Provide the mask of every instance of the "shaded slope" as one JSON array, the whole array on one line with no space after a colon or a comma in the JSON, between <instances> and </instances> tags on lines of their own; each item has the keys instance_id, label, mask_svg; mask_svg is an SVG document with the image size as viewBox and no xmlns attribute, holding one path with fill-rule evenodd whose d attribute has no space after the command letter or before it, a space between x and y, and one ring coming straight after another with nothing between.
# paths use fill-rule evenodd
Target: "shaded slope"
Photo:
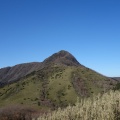
<instances>
[{"instance_id":1,"label":"shaded slope","mask_svg":"<svg viewBox=\"0 0 120 120\"><path fill-rule=\"evenodd\" d=\"M113 77L115 78L111 78L119 81L120 81L120 77Z\"/></svg>"},{"instance_id":2,"label":"shaded slope","mask_svg":"<svg viewBox=\"0 0 120 120\"><path fill-rule=\"evenodd\" d=\"M1 84L5 84L13 82L20 79L21 78L29 74L34 71L39 70L41 66L41 63L37 62L32 62L34 63L27 63L16 65L12 67L9 67L0 69L0 82Z\"/></svg>"}]
</instances>

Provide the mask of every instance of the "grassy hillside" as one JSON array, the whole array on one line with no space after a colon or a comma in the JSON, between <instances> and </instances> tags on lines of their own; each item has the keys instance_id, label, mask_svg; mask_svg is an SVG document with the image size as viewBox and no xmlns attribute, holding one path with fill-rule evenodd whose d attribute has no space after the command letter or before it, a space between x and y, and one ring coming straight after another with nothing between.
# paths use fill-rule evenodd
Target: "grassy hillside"
<instances>
[{"instance_id":1,"label":"grassy hillside","mask_svg":"<svg viewBox=\"0 0 120 120\"><path fill-rule=\"evenodd\" d=\"M5 87L0 88L0 106L6 106L10 104L19 104L24 106L25 105L29 105L37 108L41 108L45 109L48 108L55 109L58 107L65 107L69 104L74 105L76 101L77 97L78 97L82 98L91 96L94 94L103 93L114 87L116 83L117 82L113 80L103 76L89 69L82 66L77 66L79 67L73 66L67 66L56 64L52 64L52 65L45 67L37 72L33 72L20 80L18 82L4 86Z\"/></svg>"}]
</instances>

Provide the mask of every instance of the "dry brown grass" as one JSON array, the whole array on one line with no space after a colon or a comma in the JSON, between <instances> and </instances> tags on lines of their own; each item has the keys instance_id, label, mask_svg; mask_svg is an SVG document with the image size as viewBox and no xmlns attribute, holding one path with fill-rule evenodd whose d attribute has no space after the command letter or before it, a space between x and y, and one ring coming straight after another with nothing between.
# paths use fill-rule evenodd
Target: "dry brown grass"
<instances>
[{"instance_id":1,"label":"dry brown grass","mask_svg":"<svg viewBox=\"0 0 120 120\"><path fill-rule=\"evenodd\" d=\"M68 106L68 107L64 109L60 109L60 107L58 110L48 114L45 114L39 117L37 120L120 120L120 92L118 91L111 91L107 93L102 94L104 95L98 94L100 95L95 96L91 99L89 99L91 98L82 100L79 102L77 102L75 106ZM33 120L35 120L34 117Z\"/></svg>"}]
</instances>

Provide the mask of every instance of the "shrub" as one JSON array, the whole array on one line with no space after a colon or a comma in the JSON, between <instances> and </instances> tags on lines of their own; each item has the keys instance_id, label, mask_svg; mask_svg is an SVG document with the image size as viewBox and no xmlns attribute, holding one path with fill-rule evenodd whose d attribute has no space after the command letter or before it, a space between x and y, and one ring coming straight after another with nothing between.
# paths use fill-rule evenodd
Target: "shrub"
<instances>
[{"instance_id":1,"label":"shrub","mask_svg":"<svg viewBox=\"0 0 120 120\"><path fill-rule=\"evenodd\" d=\"M2 108L0 108L0 120L31 120L32 118L32 114L36 111L31 108L27 107L22 107L18 105L15 106L11 106Z\"/></svg>"},{"instance_id":2,"label":"shrub","mask_svg":"<svg viewBox=\"0 0 120 120\"><path fill-rule=\"evenodd\" d=\"M120 83L117 83L114 89L115 90L119 90L120 88Z\"/></svg>"},{"instance_id":3,"label":"shrub","mask_svg":"<svg viewBox=\"0 0 120 120\"><path fill-rule=\"evenodd\" d=\"M39 101L38 104L39 107L41 105Z\"/></svg>"}]
</instances>

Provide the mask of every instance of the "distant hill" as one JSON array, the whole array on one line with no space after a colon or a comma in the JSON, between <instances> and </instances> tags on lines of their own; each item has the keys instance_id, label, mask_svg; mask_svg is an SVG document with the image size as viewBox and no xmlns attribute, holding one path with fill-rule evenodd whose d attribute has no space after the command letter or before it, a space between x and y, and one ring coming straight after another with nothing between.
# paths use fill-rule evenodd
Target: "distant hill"
<instances>
[{"instance_id":1,"label":"distant hill","mask_svg":"<svg viewBox=\"0 0 120 120\"><path fill-rule=\"evenodd\" d=\"M113 79L120 81L120 77L114 77Z\"/></svg>"},{"instance_id":2,"label":"distant hill","mask_svg":"<svg viewBox=\"0 0 120 120\"><path fill-rule=\"evenodd\" d=\"M89 97L95 94L102 93L114 88L118 82L118 81L107 77L100 74L80 64L73 55L66 51L62 50L52 55L46 59L42 62L38 63L31 63L21 64L11 67L4 68L0 69L0 80L2 87L1 85L0 92L0 106L6 106L10 104L30 105L30 106L47 109L48 108L54 109L60 106L60 107L64 107L68 105L69 104L74 105L77 99L77 97L83 98L85 97Z\"/></svg>"}]
</instances>

